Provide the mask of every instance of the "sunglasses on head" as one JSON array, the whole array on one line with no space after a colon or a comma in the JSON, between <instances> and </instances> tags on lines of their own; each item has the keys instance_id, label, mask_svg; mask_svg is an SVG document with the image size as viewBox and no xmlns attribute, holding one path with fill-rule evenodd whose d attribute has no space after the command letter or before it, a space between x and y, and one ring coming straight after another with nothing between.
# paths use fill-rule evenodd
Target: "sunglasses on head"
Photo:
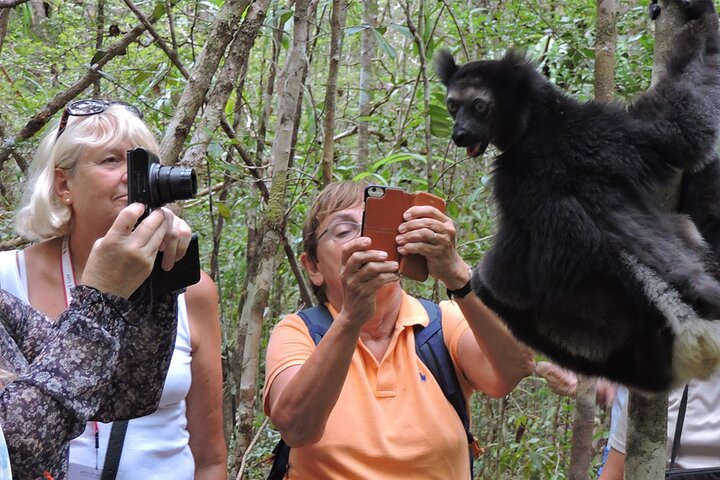
<instances>
[{"instance_id":1,"label":"sunglasses on head","mask_svg":"<svg viewBox=\"0 0 720 480\"><path fill-rule=\"evenodd\" d=\"M103 112L108 108L115 105L120 105L124 107L133 114L142 119L143 115L138 108L125 102L118 101L98 100L91 99L72 102L65 107L64 111L59 124L56 139L62 134L66 127L70 116L87 116L99 114Z\"/></svg>"}]
</instances>

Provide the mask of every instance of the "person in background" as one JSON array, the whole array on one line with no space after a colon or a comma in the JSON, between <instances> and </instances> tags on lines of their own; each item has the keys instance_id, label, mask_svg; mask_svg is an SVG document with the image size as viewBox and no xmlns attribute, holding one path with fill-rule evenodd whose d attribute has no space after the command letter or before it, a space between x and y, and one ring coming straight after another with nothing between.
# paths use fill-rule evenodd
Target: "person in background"
<instances>
[{"instance_id":1,"label":"person in background","mask_svg":"<svg viewBox=\"0 0 720 480\"><path fill-rule=\"evenodd\" d=\"M119 420L149 414L157 408L171 355L177 322L177 294L168 294L149 303L131 303L127 299L150 273L158 249L163 250L171 263L183 256L190 239L190 229L169 211L157 210L132 230L145 209L142 204L133 204L122 211L107 234L92 247L80 284L72 289L73 300L56 320L52 321L16 297L0 289L0 462L0 479L12 479L11 468L16 478L64 478L68 442L82 432L89 418L107 421Z\"/></svg>"},{"instance_id":2,"label":"person in background","mask_svg":"<svg viewBox=\"0 0 720 480\"><path fill-rule=\"evenodd\" d=\"M88 256L94 243L106 234L121 209L127 205L128 188L126 163L127 149L142 147L157 154L158 146L144 122L138 109L125 103L96 100L82 100L67 105L59 122L47 132L34 158L22 206L16 217L17 231L25 237L39 242L21 251L4 252L0 258L0 286L52 319L56 318L69 306L69 292L77 279L82 278ZM220 331L217 292L213 281L203 272L200 281L178 297L178 326L174 352L158 409L155 413L129 422L122 446L117 478L127 480L146 479L225 479L227 453L223 435L221 387ZM91 478L103 469L113 424L89 422L83 434L71 442L68 479ZM169 268L169 260L163 259L163 266Z\"/></svg>"},{"instance_id":3,"label":"person in background","mask_svg":"<svg viewBox=\"0 0 720 480\"><path fill-rule=\"evenodd\" d=\"M321 303L331 311L333 322L317 348L298 315L288 315L275 326L267 348L264 408L290 448L288 478L321 480L358 478L379 479L470 479L467 436L458 416L416 354L413 325L428 323L428 314L418 301L401 289L397 262L387 261L387 252L372 249L371 239L360 236L365 183L343 182L329 185L320 194L307 214L303 231L305 248L300 258ZM533 373L533 352L516 341L496 316L470 291L470 269L456 251L454 222L434 207L416 206L406 211L396 239L399 253L424 255L431 276L445 284L453 300L441 302L443 337L467 399L474 389L498 398L509 393L521 379Z\"/></svg>"},{"instance_id":4,"label":"person in background","mask_svg":"<svg viewBox=\"0 0 720 480\"><path fill-rule=\"evenodd\" d=\"M707 380L692 380L688 385L688 395L677 458L673 467L687 469L697 468L720 467L720 417L717 412L717 407L720 403L720 375L717 374ZM615 430L610 436L608 443L610 450L599 480L622 480L624 476L628 415L627 401L625 401ZM667 440L666 458L670 469L674 438L684 387L671 391L668 397Z\"/></svg>"}]
</instances>

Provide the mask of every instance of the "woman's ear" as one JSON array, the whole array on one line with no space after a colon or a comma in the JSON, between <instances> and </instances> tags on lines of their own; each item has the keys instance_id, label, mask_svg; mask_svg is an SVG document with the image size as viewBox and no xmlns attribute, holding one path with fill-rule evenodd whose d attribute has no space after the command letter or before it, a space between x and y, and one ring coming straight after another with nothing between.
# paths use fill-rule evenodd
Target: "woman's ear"
<instances>
[{"instance_id":1,"label":"woman's ear","mask_svg":"<svg viewBox=\"0 0 720 480\"><path fill-rule=\"evenodd\" d=\"M69 180L67 171L63 169L57 168L54 171L54 192L61 202L67 204L71 203L71 193L68 180Z\"/></svg>"},{"instance_id":2,"label":"woman's ear","mask_svg":"<svg viewBox=\"0 0 720 480\"><path fill-rule=\"evenodd\" d=\"M303 266L307 272L309 277L311 281L316 287L321 287L324 283L324 276L319 270L317 265L317 261L312 259L306 252L302 252L300 256L300 260Z\"/></svg>"}]
</instances>

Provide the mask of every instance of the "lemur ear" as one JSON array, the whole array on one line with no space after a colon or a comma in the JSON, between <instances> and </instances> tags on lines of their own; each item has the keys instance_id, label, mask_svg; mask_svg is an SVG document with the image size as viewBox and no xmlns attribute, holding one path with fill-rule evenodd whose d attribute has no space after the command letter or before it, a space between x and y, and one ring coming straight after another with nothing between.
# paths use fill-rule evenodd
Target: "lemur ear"
<instances>
[{"instance_id":1,"label":"lemur ear","mask_svg":"<svg viewBox=\"0 0 720 480\"><path fill-rule=\"evenodd\" d=\"M437 55L435 61L436 71L442 83L446 86L448 86L451 78L456 73L459 68L457 64L456 64L452 55L448 50L442 50Z\"/></svg>"}]
</instances>

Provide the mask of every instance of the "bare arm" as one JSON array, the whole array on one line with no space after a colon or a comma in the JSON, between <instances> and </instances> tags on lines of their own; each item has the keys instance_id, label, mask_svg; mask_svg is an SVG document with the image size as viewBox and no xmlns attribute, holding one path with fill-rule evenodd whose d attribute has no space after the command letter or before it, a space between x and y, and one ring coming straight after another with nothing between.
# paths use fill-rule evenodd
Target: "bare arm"
<instances>
[{"instance_id":1,"label":"bare arm","mask_svg":"<svg viewBox=\"0 0 720 480\"><path fill-rule=\"evenodd\" d=\"M617 450L611 448L601 473L599 480L623 480L624 476L624 467L625 455Z\"/></svg>"},{"instance_id":2,"label":"bare arm","mask_svg":"<svg viewBox=\"0 0 720 480\"><path fill-rule=\"evenodd\" d=\"M223 431L222 404L222 386L220 326L217 289L213 281L206 273L202 272L200 282L188 288L185 296L187 304L191 335L192 351L192 360L191 364L192 380L191 387L187 396L187 429L190 435L189 443L195 462L195 478L199 480L213 479L222 480L227 478L227 451Z\"/></svg>"},{"instance_id":3,"label":"bare arm","mask_svg":"<svg viewBox=\"0 0 720 480\"><path fill-rule=\"evenodd\" d=\"M278 374L270 386L267 402L271 419L287 444L294 447L317 442L322 437L328 418L338 399L345 381L358 340L362 326L375 316L375 299L378 289L384 285L397 281L397 262L385 262L386 253L370 249L369 239L361 237L343 245L343 258L340 276L342 284L344 302L340 311L320 343L303 365L290 367ZM317 275L316 264L303 256L302 260L312 279Z\"/></svg>"},{"instance_id":4,"label":"bare arm","mask_svg":"<svg viewBox=\"0 0 720 480\"><path fill-rule=\"evenodd\" d=\"M515 339L496 315L486 307L480 299L471 292L463 298L454 299L468 322L471 329L463 333L458 344L458 359L460 368L476 389L496 397L508 394L521 379L531 374L534 367L533 352ZM400 226L399 235L396 240L401 254L417 253L426 257L430 274L452 290L458 290L470 280L470 273L467 265L458 254L455 247L456 233L453 221L434 207L423 206L410 208L405 215L406 222Z\"/></svg>"}]
</instances>

